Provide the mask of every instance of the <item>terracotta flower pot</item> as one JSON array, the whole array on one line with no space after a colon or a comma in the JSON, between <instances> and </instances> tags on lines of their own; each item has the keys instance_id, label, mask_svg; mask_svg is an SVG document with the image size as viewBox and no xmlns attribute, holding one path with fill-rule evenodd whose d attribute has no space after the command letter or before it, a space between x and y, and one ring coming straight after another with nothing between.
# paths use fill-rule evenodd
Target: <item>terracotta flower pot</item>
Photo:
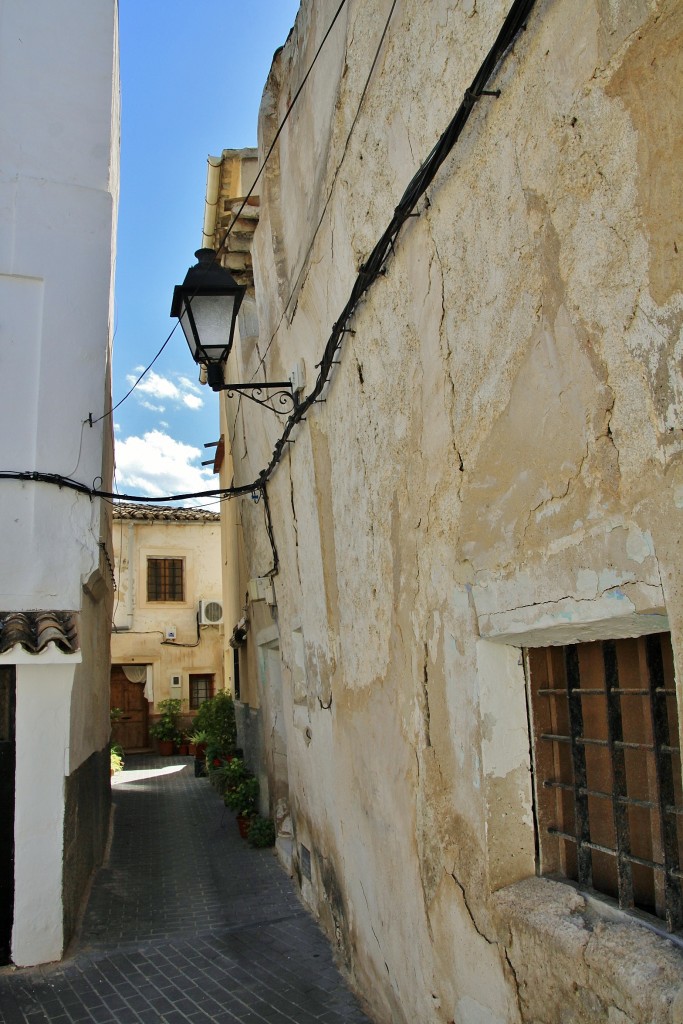
<instances>
[{"instance_id":1,"label":"terracotta flower pot","mask_svg":"<svg viewBox=\"0 0 683 1024\"><path fill-rule=\"evenodd\" d=\"M159 755L164 756L172 756L174 749L174 744L172 740L158 740L158 749Z\"/></svg>"},{"instance_id":2,"label":"terracotta flower pot","mask_svg":"<svg viewBox=\"0 0 683 1024\"><path fill-rule=\"evenodd\" d=\"M187 756L188 752L188 744L180 744L179 747L179 754L182 756Z\"/></svg>"},{"instance_id":3,"label":"terracotta flower pot","mask_svg":"<svg viewBox=\"0 0 683 1024\"><path fill-rule=\"evenodd\" d=\"M251 823L251 817L239 814L237 816L237 822L240 835L243 839L247 839L249 830Z\"/></svg>"}]
</instances>

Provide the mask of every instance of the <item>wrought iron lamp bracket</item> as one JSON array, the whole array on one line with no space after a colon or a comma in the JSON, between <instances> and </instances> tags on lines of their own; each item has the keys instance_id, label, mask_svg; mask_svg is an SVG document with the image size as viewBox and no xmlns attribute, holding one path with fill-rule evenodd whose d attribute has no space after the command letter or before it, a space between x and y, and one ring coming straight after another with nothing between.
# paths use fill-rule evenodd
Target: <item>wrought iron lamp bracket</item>
<instances>
[{"instance_id":1,"label":"wrought iron lamp bracket","mask_svg":"<svg viewBox=\"0 0 683 1024\"><path fill-rule=\"evenodd\" d=\"M239 394L280 416L288 416L295 410L298 404L297 394L294 390L290 381L276 381L274 382L262 382L250 384L240 384L228 383L222 384L218 390L225 390L229 397Z\"/></svg>"}]
</instances>

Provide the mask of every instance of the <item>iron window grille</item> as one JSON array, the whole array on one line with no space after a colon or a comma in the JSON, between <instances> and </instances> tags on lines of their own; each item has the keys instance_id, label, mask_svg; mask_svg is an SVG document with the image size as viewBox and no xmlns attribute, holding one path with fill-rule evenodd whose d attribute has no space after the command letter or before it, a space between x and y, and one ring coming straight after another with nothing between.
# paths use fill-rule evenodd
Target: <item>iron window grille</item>
<instances>
[{"instance_id":1,"label":"iron window grille","mask_svg":"<svg viewBox=\"0 0 683 1024\"><path fill-rule=\"evenodd\" d=\"M213 676L199 675L190 675L189 681L190 697L190 710L196 710L205 702L213 697Z\"/></svg>"},{"instance_id":2,"label":"iron window grille","mask_svg":"<svg viewBox=\"0 0 683 1024\"><path fill-rule=\"evenodd\" d=\"M184 560L180 558L147 558L147 601L184 601Z\"/></svg>"},{"instance_id":3,"label":"iron window grille","mask_svg":"<svg viewBox=\"0 0 683 1024\"><path fill-rule=\"evenodd\" d=\"M678 717L670 634L528 650L527 659L532 723L536 810L541 875L559 875L617 899L621 908L642 910L664 919L670 932L683 927L682 864L683 854L683 807Z\"/></svg>"}]
</instances>

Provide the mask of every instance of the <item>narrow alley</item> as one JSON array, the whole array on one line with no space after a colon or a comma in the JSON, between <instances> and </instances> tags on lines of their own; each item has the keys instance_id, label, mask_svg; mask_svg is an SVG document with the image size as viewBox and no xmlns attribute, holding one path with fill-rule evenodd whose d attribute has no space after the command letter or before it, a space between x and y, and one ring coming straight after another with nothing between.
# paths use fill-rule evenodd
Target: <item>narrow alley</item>
<instances>
[{"instance_id":1,"label":"narrow alley","mask_svg":"<svg viewBox=\"0 0 683 1024\"><path fill-rule=\"evenodd\" d=\"M168 1024L216 1022L248 1024L362 1024L367 1021L334 965L329 944L301 902L272 850L253 850L239 836L234 817L205 779L195 779L190 758L129 757L113 788L114 828L109 860L96 876L78 939L63 962L34 969L0 969L0 1020L5 1024L73 1024L90 1021L100 1024Z\"/></svg>"}]
</instances>

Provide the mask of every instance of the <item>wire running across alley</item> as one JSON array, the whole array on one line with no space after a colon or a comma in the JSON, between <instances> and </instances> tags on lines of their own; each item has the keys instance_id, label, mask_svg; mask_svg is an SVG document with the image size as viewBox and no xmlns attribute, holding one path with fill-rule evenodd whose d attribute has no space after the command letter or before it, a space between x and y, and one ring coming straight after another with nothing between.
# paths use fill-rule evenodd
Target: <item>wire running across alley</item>
<instances>
[{"instance_id":1,"label":"wire running across alley","mask_svg":"<svg viewBox=\"0 0 683 1024\"><path fill-rule=\"evenodd\" d=\"M49 473L0 471L0 479L31 480L73 489L89 496L123 501L153 503L174 502L207 497L229 498L264 492L265 486L281 460L294 430L321 396L332 375L349 323L362 299L385 269L401 230L462 134L473 108L482 96L499 97L499 90L488 90L487 86L518 35L523 29L537 0L514 0L494 43L481 64L452 120L410 182L396 207L390 223L359 270L348 300L333 327L317 367L319 371L313 390L301 400L286 422L268 463L253 482L244 485L157 497L112 493L91 487L67 477ZM342 0L335 19L344 5Z\"/></svg>"}]
</instances>

